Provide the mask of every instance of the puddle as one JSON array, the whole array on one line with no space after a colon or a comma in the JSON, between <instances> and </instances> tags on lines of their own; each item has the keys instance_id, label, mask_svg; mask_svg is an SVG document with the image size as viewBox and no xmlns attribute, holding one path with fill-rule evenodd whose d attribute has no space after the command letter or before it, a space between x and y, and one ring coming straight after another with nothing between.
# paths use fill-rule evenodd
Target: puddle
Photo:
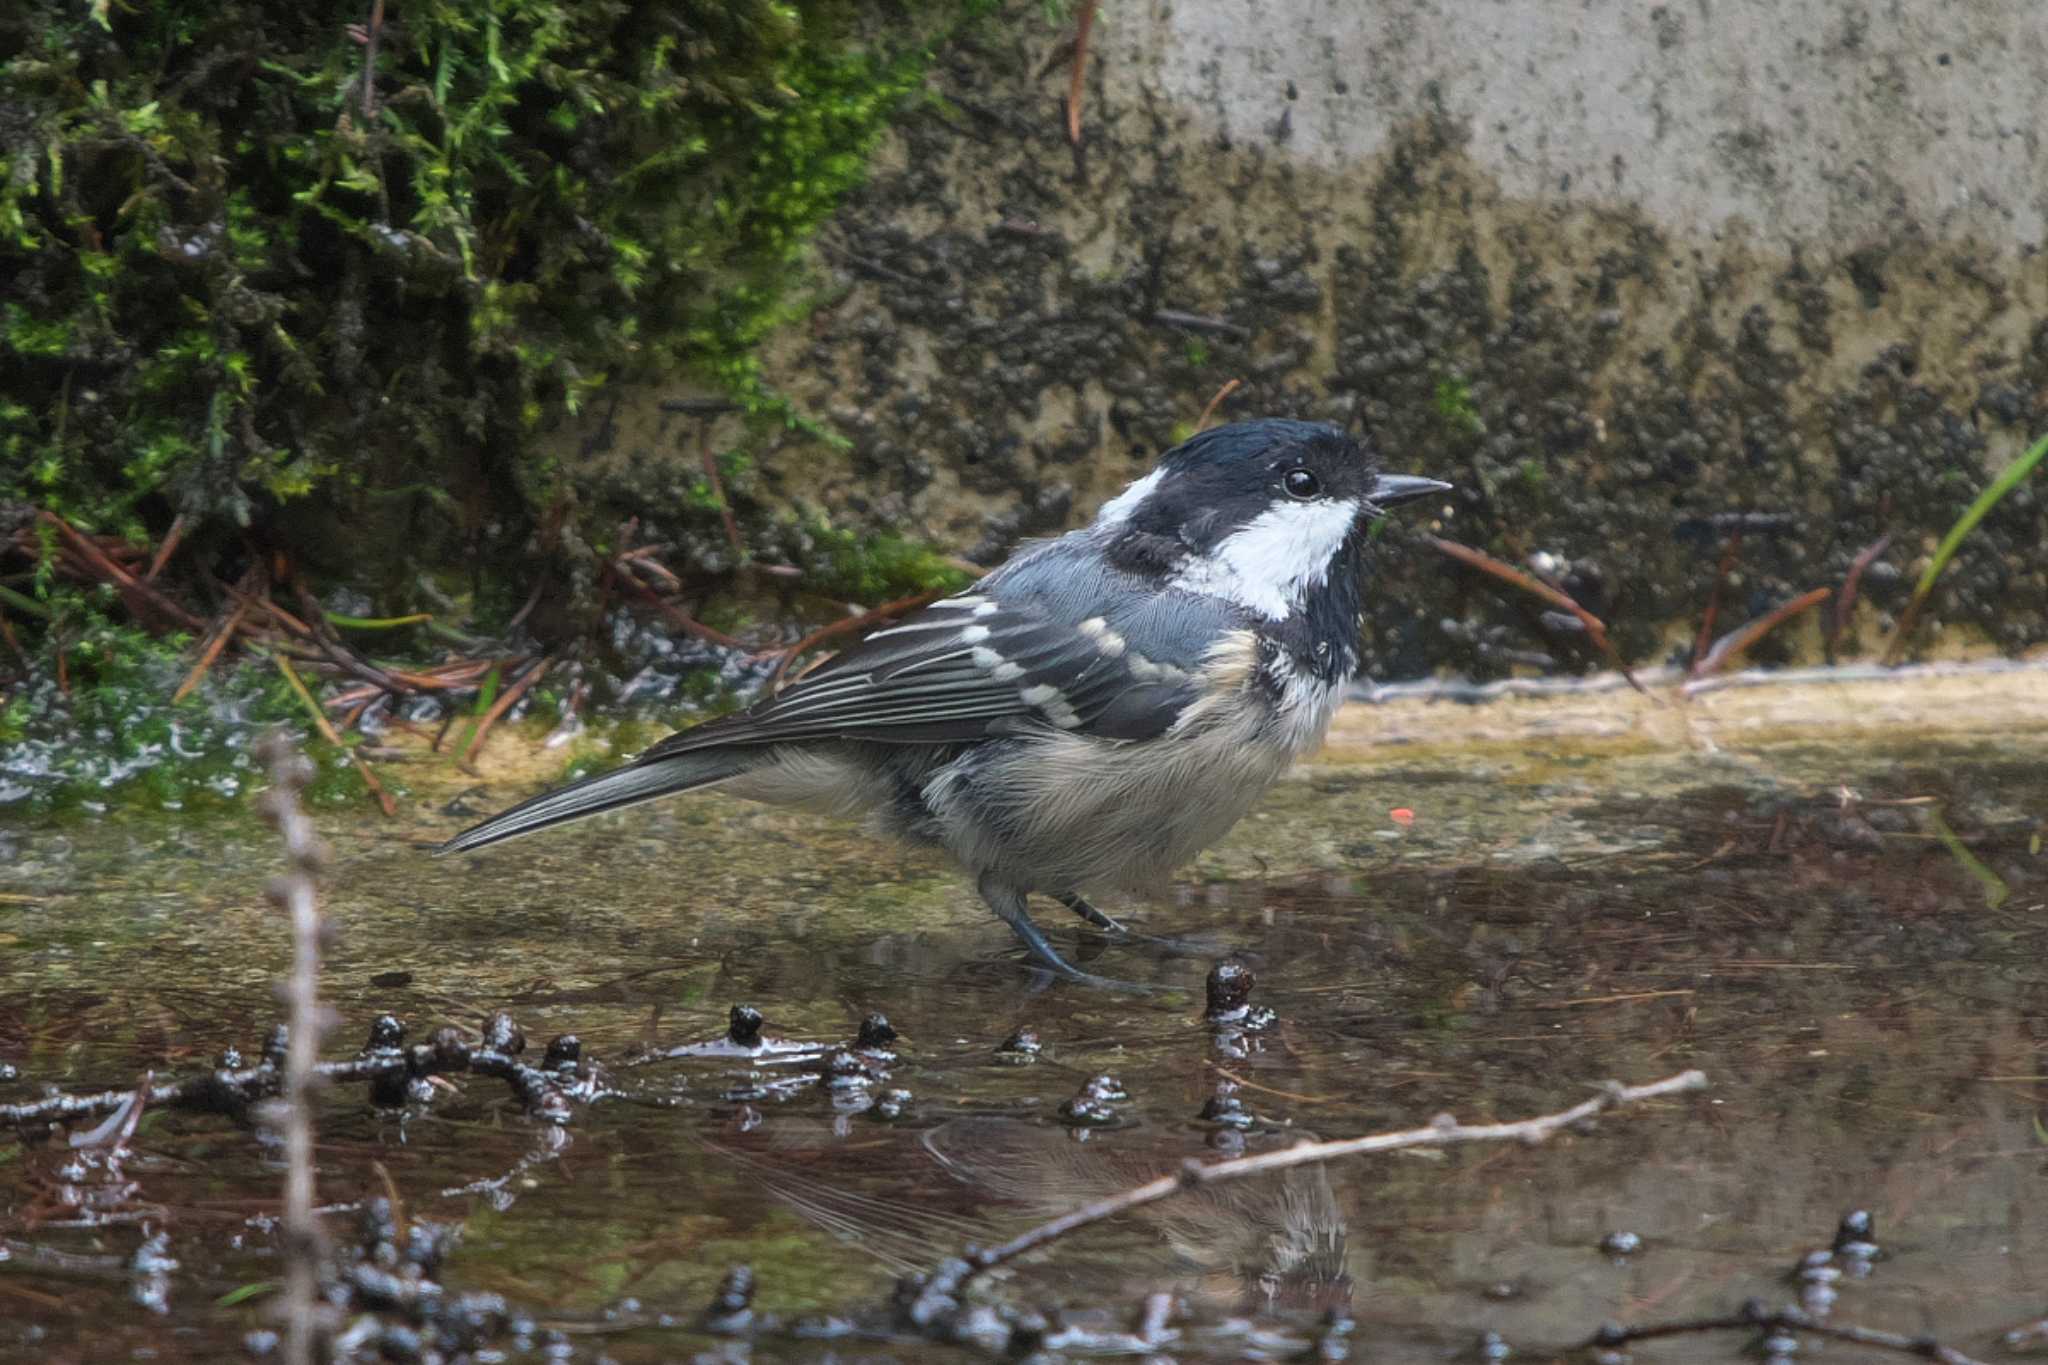
<instances>
[{"instance_id":1,"label":"puddle","mask_svg":"<svg viewBox=\"0 0 2048 1365\"><path fill-rule=\"evenodd\" d=\"M477 1075L403 1122L348 1086L328 1091L318 1127L320 1197L345 1203L392 1189L413 1216L462 1224L443 1272L450 1290L498 1292L590 1357L644 1362L716 1348L710 1337L634 1324L663 1311L693 1321L734 1262L754 1267L757 1310L817 1313L885 1300L892 1276L1241 1142L1250 1150L1417 1125L1446 1110L1468 1120L1518 1118L1568 1107L1608 1076L1639 1083L1697 1066L1714 1087L1550 1142L1375 1157L1184 1196L1090 1230L1001 1274L992 1292L1021 1307L1115 1309L1128 1327L1149 1291L1175 1289L1204 1320L1247 1309L1299 1324L1346 1306L1355 1350L1382 1359L1478 1358L1489 1330L1525 1356L1587 1339L1602 1322L1679 1318L1798 1298L1787 1272L1852 1210L1869 1210L1884 1258L1838 1284L1834 1318L1994 1354L1998 1332L2042 1313L2048 1229L2037 1217L2048 1149L2048 741L2041 728L1991 722L1898 739L1792 721L1768 728L1699 706L1681 744L1656 741L1610 699L1594 725L1508 723L1494 707L1352 708L1325 760L1296 774L1161 903L1104 906L1171 945L1104 945L1051 905L1039 917L1079 966L1161 989L1132 996L1034 983L1005 931L946 868L807 818L706 796L645 808L449 862L422 849L462 823L442 802L491 809L515 788L413 801L398 820L321 812L337 856L325 903L337 931L323 987L341 1022L326 1055L349 1057L383 1011L426 1033L509 1010L534 1044L570 1033L622 1083L673 1105L594 1104L562 1131L529 1121L504 1086ZM277 848L253 815L0 825L0 1065L2 1101L202 1072L229 1046L254 1057L275 1015L286 933L262 894ZM281 1169L269 1145L227 1119L146 1109L123 1159L73 1172L68 1148L0 1137L0 1357L230 1359L265 1318ZM842 1044L876 1011L898 1032L871 1096L906 1089L887 1118L790 1075L831 1069L830 1053L721 1044L734 1003L759 1008L768 1040ZM1268 1023L1219 1031L1202 1020L1204 973L1226 955L1251 966ZM1638 1359L1726 1358L1740 1342L1703 1336L1640 1345ZM1105 1073L1120 1082L1077 1115L1061 1109ZM763 1343L759 1355L814 1359L819 1345ZM54 1207L67 1187L97 1200L85 1218Z\"/></svg>"}]
</instances>

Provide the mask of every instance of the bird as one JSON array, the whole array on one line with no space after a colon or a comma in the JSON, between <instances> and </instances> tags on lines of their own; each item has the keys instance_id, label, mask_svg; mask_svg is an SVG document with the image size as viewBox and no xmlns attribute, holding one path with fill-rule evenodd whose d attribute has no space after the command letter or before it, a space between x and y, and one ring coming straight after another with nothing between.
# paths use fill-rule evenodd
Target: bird
<instances>
[{"instance_id":1,"label":"bird","mask_svg":"<svg viewBox=\"0 0 2048 1365\"><path fill-rule=\"evenodd\" d=\"M1118 935L1124 927L1087 898L1108 891L1147 891L1225 835L1292 764L1318 747L1357 667L1372 525L1392 507L1451 489L1439 480L1382 472L1371 443L1325 423L1266 417L1205 429L1167 451L1152 470L1107 501L1088 526L1032 545L972 584L868 635L773 695L665 738L626 765L538 795L450 838L438 852L458 853L650 800L710 787L744 798L871 820L883 835L950 855L1039 966L1061 977L1100 982L1061 958L1029 913L1028 896L1045 894L1097 928Z\"/></svg>"}]
</instances>

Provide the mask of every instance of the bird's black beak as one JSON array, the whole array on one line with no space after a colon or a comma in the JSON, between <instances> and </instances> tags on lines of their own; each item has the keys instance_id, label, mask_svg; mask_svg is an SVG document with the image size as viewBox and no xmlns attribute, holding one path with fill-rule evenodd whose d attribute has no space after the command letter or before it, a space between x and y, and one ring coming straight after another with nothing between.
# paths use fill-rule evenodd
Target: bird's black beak
<instances>
[{"instance_id":1,"label":"bird's black beak","mask_svg":"<svg viewBox=\"0 0 2048 1365\"><path fill-rule=\"evenodd\" d=\"M1367 502L1371 507L1383 511L1396 505L1422 498L1434 493L1451 490L1452 485L1435 479L1407 475L1381 474L1367 496Z\"/></svg>"}]
</instances>

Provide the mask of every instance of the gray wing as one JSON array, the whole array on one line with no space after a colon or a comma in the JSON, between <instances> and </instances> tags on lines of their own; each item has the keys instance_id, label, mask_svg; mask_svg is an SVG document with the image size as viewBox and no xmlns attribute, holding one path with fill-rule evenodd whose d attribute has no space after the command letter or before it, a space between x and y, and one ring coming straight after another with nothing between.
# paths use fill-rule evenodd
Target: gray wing
<instances>
[{"instance_id":1,"label":"gray wing","mask_svg":"<svg viewBox=\"0 0 2048 1365\"><path fill-rule=\"evenodd\" d=\"M1074 623L1057 619L1033 599L1006 601L993 593L975 591L937 602L895 626L877 632L780 692L741 712L673 736L641 755L643 761L709 747L832 738L894 744L959 743L1046 727L1114 739L1142 739L1161 733L1197 695L1192 673L1136 655L1098 617Z\"/></svg>"}]
</instances>

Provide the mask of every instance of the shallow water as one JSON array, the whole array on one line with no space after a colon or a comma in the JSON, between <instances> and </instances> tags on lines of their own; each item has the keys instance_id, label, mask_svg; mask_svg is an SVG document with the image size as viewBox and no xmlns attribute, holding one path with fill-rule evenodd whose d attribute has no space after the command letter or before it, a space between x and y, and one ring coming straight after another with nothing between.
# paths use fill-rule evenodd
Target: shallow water
<instances>
[{"instance_id":1,"label":"shallow water","mask_svg":"<svg viewBox=\"0 0 2048 1365\"><path fill-rule=\"evenodd\" d=\"M1785 1272L1851 1209L1870 1209L1885 1258L1840 1285L1834 1320L1921 1334L1994 1358L1999 1331L2048 1311L2048 787L2048 742L2039 733L1678 748L1561 736L1472 746L1343 744L1280 788L1163 903L1105 906L1172 944L1105 945L1052 904L1036 907L1056 942L1091 970L1159 988L1125 995L1037 980L960 878L842 828L707 796L643 809L450 862L420 846L519 793L511 784L410 803L398 821L322 813L337 855L326 903L336 930L324 991L342 1021L326 1052L348 1056L381 1010L426 1030L510 1010L535 1042L570 1032L625 1085L678 1103L590 1105L552 1146L500 1085L478 1077L403 1123L346 1088L328 1093L318 1127L321 1197L343 1204L392 1187L414 1215L465 1224L444 1276L451 1289L493 1289L621 1362L708 1350L712 1339L673 1329L592 1330L622 1300L693 1319L730 1263L753 1264L764 1311L844 1310L885 1299L893 1275L1214 1151L1198 1111L1227 1077L1254 1119L1248 1149L1419 1124L1437 1113L1505 1120L1567 1107L1608 1076L1637 1083L1698 1066L1714 1085L1534 1147L1499 1145L1356 1159L1323 1172L1174 1202L1087 1231L991 1283L1003 1302L1132 1314L1148 1290L1179 1289L1198 1320L1259 1307L1284 1324L1348 1305L1360 1352L1416 1360L1467 1354L1489 1329L1526 1355L1584 1340L1602 1321L1669 1319L1797 1298ZM20 1070L0 1101L202 1070L226 1046L256 1051L285 957L283 925L261 896L276 846L252 816L0 826L0 1061ZM278 1167L266 1142L220 1117L148 1112L102 1226L62 1227L63 1144L0 1141L0 1357L212 1359L267 1322L262 1296L221 1308L219 1297L273 1277ZM722 1036L733 1003L757 1005L774 1037L837 1041L878 1010L901 1032L887 1087L911 1092L901 1117L883 1119L815 1086L766 1085L798 1067L662 1050ZM1203 973L1231 954L1253 966L1272 1025L1223 1037L1201 1019ZM125 1262L142 1238L137 1212L171 1233L162 1313L140 1304ZM1110 1126L1073 1138L1058 1107L1104 1071L1129 1091ZM1724 1336L1646 1344L1640 1359L1725 1358L1740 1342ZM1019 1028L1043 1042L1035 1061L998 1055ZM1601 1250L1611 1232L1642 1239L1631 1256Z\"/></svg>"}]
</instances>

